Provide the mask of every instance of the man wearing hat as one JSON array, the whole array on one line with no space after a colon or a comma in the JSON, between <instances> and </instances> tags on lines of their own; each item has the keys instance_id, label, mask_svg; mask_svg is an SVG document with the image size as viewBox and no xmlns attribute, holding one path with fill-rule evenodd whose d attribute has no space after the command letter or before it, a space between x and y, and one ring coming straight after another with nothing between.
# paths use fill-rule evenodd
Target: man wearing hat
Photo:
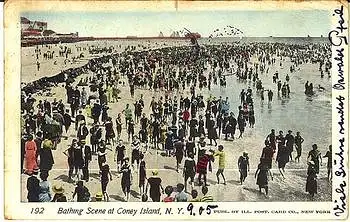
<instances>
[{"instance_id":1,"label":"man wearing hat","mask_svg":"<svg viewBox=\"0 0 350 222\"><path fill-rule=\"evenodd\" d=\"M60 114L56 108L54 111L53 109L53 114L52 118L59 124L59 131L60 129L59 133L62 134L63 130L63 126L65 122L63 115L61 113Z\"/></svg>"},{"instance_id":2,"label":"man wearing hat","mask_svg":"<svg viewBox=\"0 0 350 222\"><path fill-rule=\"evenodd\" d=\"M54 185L52 189L55 194L51 202L67 202L67 199L65 195L64 194L64 187L63 189L62 185Z\"/></svg>"},{"instance_id":3,"label":"man wearing hat","mask_svg":"<svg viewBox=\"0 0 350 222\"><path fill-rule=\"evenodd\" d=\"M95 201L98 202L102 202L103 196L102 192L97 192L95 196Z\"/></svg>"},{"instance_id":4,"label":"man wearing hat","mask_svg":"<svg viewBox=\"0 0 350 222\"><path fill-rule=\"evenodd\" d=\"M293 161L292 155L294 143L295 140L293 135L292 134L292 130L288 130L288 133L285 137L286 143L286 147L289 153L290 162L291 161Z\"/></svg>"}]
</instances>

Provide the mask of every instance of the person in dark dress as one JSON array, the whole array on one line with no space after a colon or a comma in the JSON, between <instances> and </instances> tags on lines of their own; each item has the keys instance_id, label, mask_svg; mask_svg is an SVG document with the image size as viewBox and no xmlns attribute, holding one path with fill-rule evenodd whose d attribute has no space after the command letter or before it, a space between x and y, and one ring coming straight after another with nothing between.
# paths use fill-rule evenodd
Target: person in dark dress
<instances>
[{"instance_id":1,"label":"person in dark dress","mask_svg":"<svg viewBox=\"0 0 350 222\"><path fill-rule=\"evenodd\" d=\"M259 192L261 192L261 189L264 188L265 190L266 195L268 195L268 174L270 174L271 178L272 181L273 179L273 177L271 172L262 159L261 159L256 171L255 176L256 179L257 177L257 181L256 183L259 187Z\"/></svg>"},{"instance_id":2,"label":"person in dark dress","mask_svg":"<svg viewBox=\"0 0 350 222\"><path fill-rule=\"evenodd\" d=\"M212 139L214 142L216 147L217 145L216 139L218 139L217 130L216 132L215 122L214 118L210 118L208 121L208 139L210 140L210 144L208 145L212 145Z\"/></svg>"},{"instance_id":3,"label":"person in dark dress","mask_svg":"<svg viewBox=\"0 0 350 222\"><path fill-rule=\"evenodd\" d=\"M108 117L108 113L109 107L105 105L103 105L102 108L101 119L102 123L105 123L107 121Z\"/></svg>"},{"instance_id":4,"label":"person in dark dress","mask_svg":"<svg viewBox=\"0 0 350 222\"><path fill-rule=\"evenodd\" d=\"M140 156L140 160L139 173L139 186L141 197L144 193L145 195L145 180L147 179L146 172L146 164L144 158L144 156L141 152Z\"/></svg>"},{"instance_id":5,"label":"person in dark dress","mask_svg":"<svg viewBox=\"0 0 350 222\"><path fill-rule=\"evenodd\" d=\"M243 115L239 115L238 118L237 122L239 131L240 131L240 134L238 138L242 138L243 133L245 128L246 123L245 122L244 116Z\"/></svg>"},{"instance_id":6,"label":"person in dark dress","mask_svg":"<svg viewBox=\"0 0 350 222\"><path fill-rule=\"evenodd\" d=\"M177 140L174 144L175 149L176 165L177 173L179 169L179 167L180 165L184 156L184 153L185 149L184 151L185 143L183 141L179 140Z\"/></svg>"},{"instance_id":7,"label":"person in dark dress","mask_svg":"<svg viewBox=\"0 0 350 222\"><path fill-rule=\"evenodd\" d=\"M204 126L205 124L203 118L203 116L201 115L199 116L198 129L198 135L200 136L204 135L204 136L206 135Z\"/></svg>"},{"instance_id":8,"label":"person in dark dress","mask_svg":"<svg viewBox=\"0 0 350 222\"><path fill-rule=\"evenodd\" d=\"M152 172L152 176L146 180L148 181L146 188L146 192L148 189L148 187L150 187L149 191L150 197L151 198L153 202L160 202L161 192L164 193L164 190L161 184L162 182L161 178L158 177L158 172L157 170L153 170Z\"/></svg>"},{"instance_id":9,"label":"person in dark dress","mask_svg":"<svg viewBox=\"0 0 350 222\"><path fill-rule=\"evenodd\" d=\"M112 142L113 147L115 143L115 135L113 127L112 118L110 117L108 117L107 120L104 125L105 125L105 140L107 144L111 144L110 143L111 140Z\"/></svg>"},{"instance_id":10,"label":"person in dark dress","mask_svg":"<svg viewBox=\"0 0 350 222\"><path fill-rule=\"evenodd\" d=\"M27 180L27 189L28 193L27 194L27 198L28 202L39 202L39 195L40 191L39 182L40 182L38 178L37 177L38 172L34 172Z\"/></svg>"},{"instance_id":11,"label":"person in dark dress","mask_svg":"<svg viewBox=\"0 0 350 222\"><path fill-rule=\"evenodd\" d=\"M162 136L163 135L163 124L161 127L161 125L157 119L156 118L152 121L151 126L151 132L152 136L151 136L150 140L153 141L153 145L154 147L157 151L158 152L159 147L159 143L164 143ZM162 131L162 135L161 134Z\"/></svg>"},{"instance_id":12,"label":"person in dark dress","mask_svg":"<svg viewBox=\"0 0 350 222\"><path fill-rule=\"evenodd\" d=\"M123 141L120 139L115 149L114 160L115 163L116 161L117 168L117 172L119 172L121 168L122 164L123 159L124 161L125 153L125 146L123 145Z\"/></svg>"},{"instance_id":13,"label":"person in dark dress","mask_svg":"<svg viewBox=\"0 0 350 222\"><path fill-rule=\"evenodd\" d=\"M323 157L324 158L328 158L327 165L327 177L330 182L332 178L332 145L329 145L329 149Z\"/></svg>"},{"instance_id":14,"label":"person in dark dress","mask_svg":"<svg viewBox=\"0 0 350 222\"><path fill-rule=\"evenodd\" d=\"M78 181L82 179L82 173L84 164L83 151L83 147L84 147L83 143L79 142L77 146L75 146L74 151L73 157L74 167L74 171Z\"/></svg>"},{"instance_id":15,"label":"person in dark dress","mask_svg":"<svg viewBox=\"0 0 350 222\"><path fill-rule=\"evenodd\" d=\"M274 152L274 151L267 140L265 140L265 147L263 149L261 157L265 162L265 163L270 170L272 167L272 163Z\"/></svg>"},{"instance_id":16,"label":"person in dark dress","mask_svg":"<svg viewBox=\"0 0 350 222\"><path fill-rule=\"evenodd\" d=\"M90 143L92 147L92 151L95 155L96 154L98 146L99 143L102 137L102 129L98 126L100 125L94 124L90 130Z\"/></svg>"},{"instance_id":17,"label":"person in dark dress","mask_svg":"<svg viewBox=\"0 0 350 222\"><path fill-rule=\"evenodd\" d=\"M63 113L64 123L66 133L66 135L71 125L74 121L69 113L69 111L67 108L64 114ZM79 116L78 114L77 118Z\"/></svg>"},{"instance_id":18,"label":"person in dark dress","mask_svg":"<svg viewBox=\"0 0 350 222\"><path fill-rule=\"evenodd\" d=\"M77 136L79 142L85 140L86 140L86 138L89 133L88 129L87 129L85 120L82 120L80 126L78 127Z\"/></svg>"},{"instance_id":19,"label":"person in dark dress","mask_svg":"<svg viewBox=\"0 0 350 222\"><path fill-rule=\"evenodd\" d=\"M269 143L269 144L274 151L276 150L276 140L275 131L276 130L272 129L270 134L266 137L266 139Z\"/></svg>"},{"instance_id":20,"label":"person in dark dress","mask_svg":"<svg viewBox=\"0 0 350 222\"><path fill-rule=\"evenodd\" d=\"M302 149L302 143L304 142L304 138L300 136L300 132L297 132L297 135L295 137L295 145L297 153L297 156L295 158L295 162L297 159L299 164L300 160Z\"/></svg>"},{"instance_id":21,"label":"person in dark dress","mask_svg":"<svg viewBox=\"0 0 350 222\"><path fill-rule=\"evenodd\" d=\"M191 154L196 155L195 143L191 137L190 137L186 143L186 151L185 155L189 156L190 153L193 153Z\"/></svg>"},{"instance_id":22,"label":"person in dark dress","mask_svg":"<svg viewBox=\"0 0 350 222\"><path fill-rule=\"evenodd\" d=\"M123 164L121 168L120 173L122 174L121 183L122 190L125 196L125 200L128 202L129 201L130 191L131 184L132 180L132 177L131 170L129 162L129 158L125 158L123 161Z\"/></svg>"},{"instance_id":23,"label":"person in dark dress","mask_svg":"<svg viewBox=\"0 0 350 222\"><path fill-rule=\"evenodd\" d=\"M276 159L277 163L278 161L278 166L280 174L282 175L283 179L285 179L284 172L286 171L284 170L286 165L289 161L289 150L285 147L287 146L283 145L279 147Z\"/></svg>"},{"instance_id":24,"label":"person in dark dress","mask_svg":"<svg viewBox=\"0 0 350 222\"><path fill-rule=\"evenodd\" d=\"M191 139L197 137L198 135L197 131L198 121L199 120L195 119L196 118L192 116L192 117L189 124L190 130L190 137Z\"/></svg>"},{"instance_id":25,"label":"person in dark dress","mask_svg":"<svg viewBox=\"0 0 350 222\"><path fill-rule=\"evenodd\" d=\"M308 162L307 180L306 183L306 193L307 191L310 195L312 199L316 193L317 195L317 172L315 163L312 160Z\"/></svg>"},{"instance_id":26,"label":"person in dark dress","mask_svg":"<svg viewBox=\"0 0 350 222\"><path fill-rule=\"evenodd\" d=\"M239 157L238 162L238 167L240 174L240 180L241 186L245 180L247 176L250 169L249 168L249 159L248 154L247 152L243 152L243 155Z\"/></svg>"},{"instance_id":27,"label":"person in dark dress","mask_svg":"<svg viewBox=\"0 0 350 222\"><path fill-rule=\"evenodd\" d=\"M222 114L218 114L216 120L217 127L218 131L217 134L218 132L218 138L220 138L223 124L223 118Z\"/></svg>"},{"instance_id":28,"label":"person in dark dress","mask_svg":"<svg viewBox=\"0 0 350 222\"><path fill-rule=\"evenodd\" d=\"M52 153L53 143L50 141L52 140L45 139L43 143L42 149L41 147L39 150L40 162L39 167L41 172L45 171L49 172L51 170L54 163L54 161Z\"/></svg>"},{"instance_id":29,"label":"person in dark dress","mask_svg":"<svg viewBox=\"0 0 350 222\"><path fill-rule=\"evenodd\" d=\"M285 137L286 143L286 147L289 153L290 162L291 161L293 161L292 154L295 141L294 136L290 133L292 133L292 130L288 130L288 134Z\"/></svg>"},{"instance_id":30,"label":"person in dark dress","mask_svg":"<svg viewBox=\"0 0 350 222\"><path fill-rule=\"evenodd\" d=\"M81 110L79 110L79 114L75 117L75 122L74 120L75 124L75 130L77 130L79 126L79 125L82 121L86 121L85 116L83 115ZM68 125L68 122L67 123Z\"/></svg>"},{"instance_id":31,"label":"person in dark dress","mask_svg":"<svg viewBox=\"0 0 350 222\"><path fill-rule=\"evenodd\" d=\"M169 157L171 156L171 151L172 151L174 147L173 146L173 138L171 134L173 133L169 132L168 132L166 136L165 142L165 146L166 156Z\"/></svg>"},{"instance_id":32,"label":"person in dark dress","mask_svg":"<svg viewBox=\"0 0 350 222\"><path fill-rule=\"evenodd\" d=\"M136 135L135 137L134 135L133 141L131 145L132 149L131 162L133 169L135 169L135 162L136 164L136 170L139 166L140 160L140 147L141 145L139 140Z\"/></svg>"},{"instance_id":33,"label":"person in dark dress","mask_svg":"<svg viewBox=\"0 0 350 222\"><path fill-rule=\"evenodd\" d=\"M196 172L196 164L194 158L194 154L190 152L184 163L183 173L184 179L184 187L186 193L187 191L187 180L190 179L191 189L192 190L194 186L194 179Z\"/></svg>"},{"instance_id":34,"label":"person in dark dress","mask_svg":"<svg viewBox=\"0 0 350 222\"><path fill-rule=\"evenodd\" d=\"M312 146L312 150L310 151L309 152L307 159L310 160L314 162L314 165L316 172L317 175L319 172L319 167L321 162L322 165L322 160L321 153L320 153L316 144L313 144Z\"/></svg>"},{"instance_id":35,"label":"person in dark dress","mask_svg":"<svg viewBox=\"0 0 350 222\"><path fill-rule=\"evenodd\" d=\"M134 125L135 125L133 120L131 119L129 120L128 121L128 125L127 123L128 131L128 141L130 141L130 139L134 137Z\"/></svg>"},{"instance_id":36,"label":"person in dark dress","mask_svg":"<svg viewBox=\"0 0 350 222\"><path fill-rule=\"evenodd\" d=\"M74 166L74 150L76 145L77 147L77 140L75 139L73 139L71 144L68 149L63 152L67 157L68 161L67 161L68 163L69 171L68 173L69 181L72 181L72 178Z\"/></svg>"},{"instance_id":37,"label":"person in dark dress","mask_svg":"<svg viewBox=\"0 0 350 222\"><path fill-rule=\"evenodd\" d=\"M83 178L81 178L87 182L89 181L89 164L92 159L92 154L90 146L86 145L84 147L84 159L83 174Z\"/></svg>"},{"instance_id":38,"label":"person in dark dress","mask_svg":"<svg viewBox=\"0 0 350 222\"><path fill-rule=\"evenodd\" d=\"M118 113L118 115L116 119L116 123L117 135L117 139L121 139L122 125L121 113Z\"/></svg>"},{"instance_id":39,"label":"person in dark dress","mask_svg":"<svg viewBox=\"0 0 350 222\"><path fill-rule=\"evenodd\" d=\"M254 110L249 110L248 117L249 124L250 128L254 128L255 123L255 119Z\"/></svg>"},{"instance_id":40,"label":"person in dark dress","mask_svg":"<svg viewBox=\"0 0 350 222\"><path fill-rule=\"evenodd\" d=\"M36 138L34 140L35 144L36 142L37 152L37 156L40 155L40 151L42 147L43 137L43 135L41 131L38 131L36 134Z\"/></svg>"},{"instance_id":41,"label":"person in dark dress","mask_svg":"<svg viewBox=\"0 0 350 222\"><path fill-rule=\"evenodd\" d=\"M102 107L97 100L92 108L91 112L92 116L93 119L95 124L97 124L99 122L100 114L101 116Z\"/></svg>"},{"instance_id":42,"label":"person in dark dress","mask_svg":"<svg viewBox=\"0 0 350 222\"><path fill-rule=\"evenodd\" d=\"M107 192L107 186L110 180L111 182L112 180L112 174L111 174L109 165L107 163L103 162L101 165L100 174L101 187L105 203L109 201L109 196Z\"/></svg>"},{"instance_id":43,"label":"person in dark dress","mask_svg":"<svg viewBox=\"0 0 350 222\"><path fill-rule=\"evenodd\" d=\"M285 145L285 138L283 134L283 131L279 131L279 135L276 137L277 147L279 150L280 148L281 147Z\"/></svg>"},{"instance_id":44,"label":"person in dark dress","mask_svg":"<svg viewBox=\"0 0 350 222\"><path fill-rule=\"evenodd\" d=\"M76 195L77 197L77 202L89 202L90 198L90 193L87 187L83 185L83 181L78 181L73 194L72 197L73 201Z\"/></svg>"}]
</instances>

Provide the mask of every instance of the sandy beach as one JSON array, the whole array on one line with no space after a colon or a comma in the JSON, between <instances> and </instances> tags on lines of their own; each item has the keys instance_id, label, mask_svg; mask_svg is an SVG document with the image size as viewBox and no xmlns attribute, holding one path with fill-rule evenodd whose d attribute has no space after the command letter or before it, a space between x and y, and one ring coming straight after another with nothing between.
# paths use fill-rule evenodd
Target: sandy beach
<instances>
[{"instance_id":1,"label":"sandy beach","mask_svg":"<svg viewBox=\"0 0 350 222\"><path fill-rule=\"evenodd\" d=\"M277 87L272 82L272 74L278 71L283 79L289 71L288 69L292 62L287 59L280 60L277 56L277 63L270 66L269 73L260 76L265 87L274 91L274 98L271 104L261 100L254 90L255 112L256 124L254 128L247 127L242 138L232 141L218 140L218 144L223 144L226 155L226 162L225 175L227 179L227 185L216 184L216 177L215 173L218 167L218 161L214 161L213 172L208 174L209 190L216 201L311 201L305 190L307 164L306 160L312 144L317 143L323 156L331 143L331 109L330 78L319 79L318 64L303 64L295 73L290 74L291 98L278 98L277 93ZM136 46L138 50L185 45L189 45L188 41L165 41L161 42L143 41L131 41L82 42L71 44L51 45L49 50L48 46L39 46L42 54L47 51L54 51L54 58L50 60L39 58L41 65L38 72L36 62L35 47L22 48L22 69L21 80L25 83L31 82L45 76L51 76L69 68L74 68L82 66L90 59L104 54L90 55L88 48L92 46L97 47L113 47L113 53L120 53L129 45ZM271 129L282 130L286 133L290 129L294 132L300 131L305 140L303 147L301 163L289 162L286 168L285 179L283 180L278 171L277 164L273 161L272 172L275 180L269 182L269 197L259 193L254 176L264 144L265 138ZM161 152L154 149L149 149L145 156L147 176L151 175L152 169L159 169L159 175L162 179L163 188L169 185L174 186L178 183L183 183L182 165L178 174L176 170L176 162L175 157L167 157L160 154ZM68 132L68 140L63 140L53 152L55 163L49 175L49 181L52 186L56 184L63 184L67 197L70 201L76 184L68 182L68 169L67 158L62 152L67 149L76 133L73 125ZM133 103L143 95L145 105L144 112L150 114L150 104L152 96L159 98L164 95L165 91L156 91L136 88L134 98L130 96L128 82L124 79L127 85L119 87L121 100L109 104L109 114L112 118L114 124L118 113L122 112L126 104L130 104L133 110ZM238 92L249 87L255 88L252 81L241 81L226 72L227 76L227 89L215 84L211 89L196 90L206 98L210 95L228 97L231 109L235 112L240 104ZM107 156L107 162L112 170L113 179L108 186L110 201L124 201L124 197L121 187L121 180L116 171L116 164L113 160L114 147L108 145ZM326 158L318 176L318 193L313 201L331 201L331 183L327 179ZM93 156L90 166L90 180L85 184L93 195L101 190L98 171L97 156ZM246 180L243 185L239 185L239 174L237 164L238 158L244 151L248 152L250 159L250 171ZM315 86L319 84L326 88L327 90L310 99L304 95L304 84L308 80L313 81ZM52 102L54 97L66 102L66 91L62 83L50 90L55 96L51 97L39 95L34 95L36 101L47 99ZM138 175L137 170L133 174L134 178L130 201L141 201L138 185ZM68 57L69 62L63 57L57 56L61 46L71 47L72 53ZM26 183L28 176L22 173L21 178L22 190L22 201L27 202ZM131 147L127 140L127 133L124 125L122 132L122 137L125 142L127 156L131 155ZM75 79L74 87L82 78L90 77L92 73L84 73ZM84 57L72 64L72 57L76 57L82 53ZM190 91L187 89L176 95L190 96ZM91 127L93 120L87 117L87 127ZM77 47L87 48L77 52ZM138 123L134 129L137 133L139 128ZM257 58L253 58L250 63L257 62ZM200 186L195 187L200 193ZM322 118L323 124L317 121ZM85 87L90 95L89 87ZM88 136L87 144L89 144L90 136ZM311 113L318 113L317 117ZM83 110L85 117L87 111ZM281 61L284 66L279 66ZM65 104L67 108L70 104ZM328 126L324 128L320 126Z\"/></svg>"}]
</instances>

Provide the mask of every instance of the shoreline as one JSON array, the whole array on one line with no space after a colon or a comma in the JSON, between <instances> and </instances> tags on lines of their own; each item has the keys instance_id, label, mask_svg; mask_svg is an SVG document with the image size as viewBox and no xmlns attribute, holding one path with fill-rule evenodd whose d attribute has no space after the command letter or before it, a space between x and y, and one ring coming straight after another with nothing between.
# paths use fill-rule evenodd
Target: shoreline
<instances>
[{"instance_id":1,"label":"shoreline","mask_svg":"<svg viewBox=\"0 0 350 222\"><path fill-rule=\"evenodd\" d=\"M268 118L261 118L260 113L266 113L266 103L262 103L254 91L254 99L256 106L257 119L256 128L247 128L243 138L230 141L218 140L218 144L224 144L227 159L226 174L228 181L226 186L221 184L215 185L215 171L217 168L217 160L213 165L213 173L208 173L208 180L211 185L209 188L214 197L220 201L228 201L232 202L241 201L264 201L273 202L285 200L287 196L289 201L308 201L307 195L300 188L305 186L306 173L305 164L303 161L299 164L293 162L287 165L286 172L287 179L282 181L275 163L273 163L273 172L275 179L271 182L270 191L273 195L267 198L259 194L255 183L254 170L257 165L266 132L263 127L265 121L276 126L277 124ZM176 162L174 157L166 157L159 155L155 149L150 149L146 156L147 170L149 176L149 169L161 169L159 173L165 182L163 186L170 185L174 185L183 180L181 173L177 173L174 168ZM72 126L69 132L69 140L63 140L54 154L55 164L49 178L51 186L55 185L63 182L66 192L68 198L75 187L73 183L67 183L67 167L66 158L61 152L68 146L75 132ZM126 80L126 85L119 88L121 100L118 102L110 104L110 111L109 115L115 120L117 114L121 112L126 103L131 104L143 94L144 95L145 107L144 112L148 114L152 112L149 107L151 96L158 98L164 95L166 91L158 91L136 88L134 99L130 96L128 83ZM113 177L117 178L111 182L108 188L108 192L111 196L112 201L123 201L123 195L120 188L120 181L115 170L115 163L113 160L113 152L107 151L107 161L112 170ZM251 170L248 176L247 180L243 186L239 185L237 180L239 176L236 165L238 157L243 151L248 151L251 159ZM201 91L197 88L197 93L201 93L205 97L215 93L232 97L231 106L232 111L236 111L238 93L229 90L233 87L223 88L214 85L212 90L205 89ZM320 181L321 186L320 193L325 194L317 196L317 201L329 201L331 198L331 194L329 195L327 183L324 179L326 175L325 166L321 167ZM99 191L100 186L97 173L92 170L89 183L85 183L88 187L92 195ZM288 103L283 109L282 100L275 99L272 104L272 112L278 112L272 116L279 118L284 109L288 110ZM234 76L227 80L230 84L236 88L245 88L251 85L247 82L240 82ZM65 89L62 87L53 87L52 90L57 98L65 100ZM137 196L138 189L136 181L131 188L134 193L129 201L140 201ZM26 200L25 196L26 192L25 184L27 176L22 174L21 178L22 184L22 201ZM91 169L98 169L97 159L94 155L91 164ZM307 154L311 141L307 141L303 150L303 158ZM75 84L82 78L91 76L91 73L85 73L75 79ZM126 129L123 127L122 134L123 141L127 141ZM131 146L126 142L127 155L131 154ZM38 96L36 100L46 98L51 102L53 97ZM307 64L308 70L315 70L315 65ZM266 74L261 76L266 80L266 84L271 81ZM280 70L282 69L275 64L270 74L276 69ZM182 95L189 95L189 89L186 88ZM91 126L92 121L89 117L86 125ZM304 73L294 73L295 77ZM173 91L173 95L175 94L179 96L180 94ZM201 188L196 185L195 189L199 190ZM89 144L89 137L86 143ZM287 65L289 61L283 63Z\"/></svg>"}]
</instances>

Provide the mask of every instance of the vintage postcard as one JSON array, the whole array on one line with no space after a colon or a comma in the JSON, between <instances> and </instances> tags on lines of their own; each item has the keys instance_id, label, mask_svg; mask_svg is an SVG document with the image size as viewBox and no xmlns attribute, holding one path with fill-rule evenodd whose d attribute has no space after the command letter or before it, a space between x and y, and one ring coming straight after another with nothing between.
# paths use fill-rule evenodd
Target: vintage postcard
<instances>
[{"instance_id":1,"label":"vintage postcard","mask_svg":"<svg viewBox=\"0 0 350 222\"><path fill-rule=\"evenodd\" d=\"M4 154L5 198L4 207L5 219L56 219L167 220L347 220L349 207L348 74L349 21L347 1L133 1L47 1L13 0L5 2L5 150Z\"/></svg>"}]
</instances>

